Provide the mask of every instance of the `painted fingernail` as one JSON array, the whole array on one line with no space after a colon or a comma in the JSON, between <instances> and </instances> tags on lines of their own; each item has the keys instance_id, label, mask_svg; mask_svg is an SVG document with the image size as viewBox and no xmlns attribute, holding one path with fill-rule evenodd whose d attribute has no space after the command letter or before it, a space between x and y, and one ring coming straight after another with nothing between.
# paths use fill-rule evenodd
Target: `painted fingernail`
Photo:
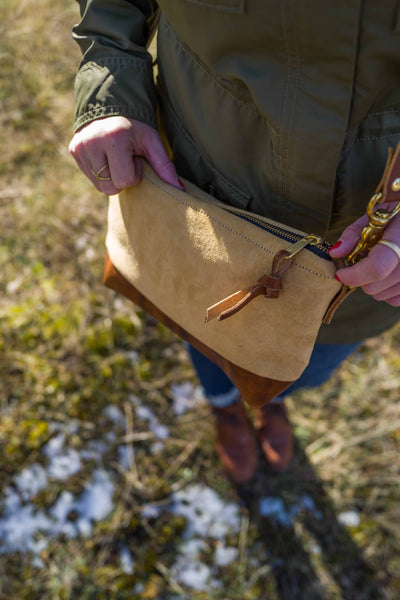
<instances>
[{"instance_id":1,"label":"painted fingernail","mask_svg":"<svg viewBox=\"0 0 400 600\"><path fill-rule=\"evenodd\" d=\"M338 274L335 274L335 278L338 282L342 283L342 282L337 275Z\"/></svg>"},{"instance_id":2,"label":"painted fingernail","mask_svg":"<svg viewBox=\"0 0 400 600\"><path fill-rule=\"evenodd\" d=\"M178 181L181 188L183 190L185 189L183 184L181 180L178 178Z\"/></svg>"},{"instance_id":3,"label":"painted fingernail","mask_svg":"<svg viewBox=\"0 0 400 600\"><path fill-rule=\"evenodd\" d=\"M342 243L342 240L337 241L331 248L330 251L334 250L340 247Z\"/></svg>"}]
</instances>

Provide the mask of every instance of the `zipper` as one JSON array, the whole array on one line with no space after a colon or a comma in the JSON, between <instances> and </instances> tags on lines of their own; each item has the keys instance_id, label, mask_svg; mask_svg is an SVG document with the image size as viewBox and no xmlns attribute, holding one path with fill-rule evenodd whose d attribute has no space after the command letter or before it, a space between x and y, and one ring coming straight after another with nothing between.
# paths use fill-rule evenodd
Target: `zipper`
<instances>
[{"instance_id":1,"label":"zipper","mask_svg":"<svg viewBox=\"0 0 400 600\"><path fill-rule=\"evenodd\" d=\"M286 250L290 253L286 258L291 258L306 247L315 254L323 258L330 260L329 251L333 245L326 241L320 236L312 234L307 234L303 236L287 230L282 227L268 223L251 214L244 214L229 207L224 208L229 212L247 221L252 223L260 228L273 234L280 238L292 243Z\"/></svg>"}]
</instances>

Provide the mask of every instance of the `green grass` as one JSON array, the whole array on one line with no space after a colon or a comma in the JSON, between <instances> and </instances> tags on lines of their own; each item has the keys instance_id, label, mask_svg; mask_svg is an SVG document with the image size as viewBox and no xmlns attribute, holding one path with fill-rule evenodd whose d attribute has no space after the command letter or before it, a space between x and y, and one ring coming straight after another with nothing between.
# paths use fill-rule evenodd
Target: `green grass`
<instances>
[{"instance_id":1,"label":"green grass","mask_svg":"<svg viewBox=\"0 0 400 600\"><path fill-rule=\"evenodd\" d=\"M297 394L288 403L296 437L296 457L288 473L272 478L262 464L256 483L237 490L226 478L215 456L209 408L202 402L178 418L172 409L172 384L187 382L197 383L181 342L172 334L101 285L107 200L95 191L78 171L67 151L73 119L73 79L79 57L69 32L78 15L74 4L56 0L3 1L0 10L0 212L2 228L0 243L0 329L0 503L23 469L34 464L46 466L45 445L63 430L67 449L80 453L102 440L107 443L103 453L82 460L81 468L65 480L54 478L29 501L36 510L48 511L66 491L79 498L100 463L115 484L114 507L109 516L96 522L90 535L54 537L39 553L39 563L29 553L0 554L0 600L112 599L311 600L396 600L400 595L400 482L399 328L366 344L321 390ZM213 488L224 501L240 506L240 528L227 536L226 543L238 552L236 560L225 566L215 567L216 537L205 537L200 559L213 567L213 575L222 585L198 592L177 581L174 570L187 522L170 510L170 496L197 483ZM155 439L146 420L138 417L132 397L139 398L170 431L162 451L154 452ZM268 496L282 501L287 510L296 507L291 523L285 527L259 514L259 500ZM128 548L135 562L131 574L120 568L121 546ZM118 408L125 417L123 426L112 422L104 411L111 406ZM142 508L149 503L162 508L159 518L143 518ZM128 447L129 469L118 464L119 447ZM360 518L354 525L344 525L341 515L354 510ZM313 502L314 510L298 509L305 494Z\"/></svg>"}]
</instances>

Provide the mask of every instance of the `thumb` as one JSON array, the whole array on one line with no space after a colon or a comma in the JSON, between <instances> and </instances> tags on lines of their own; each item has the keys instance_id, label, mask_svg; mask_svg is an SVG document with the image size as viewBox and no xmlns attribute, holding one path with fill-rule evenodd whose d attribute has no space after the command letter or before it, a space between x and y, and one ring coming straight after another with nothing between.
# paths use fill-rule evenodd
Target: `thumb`
<instances>
[{"instance_id":1,"label":"thumb","mask_svg":"<svg viewBox=\"0 0 400 600\"><path fill-rule=\"evenodd\" d=\"M175 168L157 132L154 132L154 135L147 137L142 150L143 155L160 178L167 183L179 189L184 189L183 185L179 179Z\"/></svg>"},{"instance_id":2,"label":"thumb","mask_svg":"<svg viewBox=\"0 0 400 600\"><path fill-rule=\"evenodd\" d=\"M345 258L352 251L360 238L362 230L369 223L367 215L363 215L363 216L346 228L341 235L338 241L334 244L329 253L333 258Z\"/></svg>"}]
</instances>

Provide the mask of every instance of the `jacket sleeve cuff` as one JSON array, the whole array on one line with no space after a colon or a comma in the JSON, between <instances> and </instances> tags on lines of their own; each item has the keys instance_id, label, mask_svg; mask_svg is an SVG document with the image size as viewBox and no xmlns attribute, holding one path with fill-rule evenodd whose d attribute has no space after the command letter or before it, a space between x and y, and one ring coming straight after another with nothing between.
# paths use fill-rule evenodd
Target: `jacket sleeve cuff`
<instances>
[{"instance_id":1,"label":"jacket sleeve cuff","mask_svg":"<svg viewBox=\"0 0 400 600\"><path fill-rule=\"evenodd\" d=\"M75 132L84 125L94 120L110 116L123 116L141 121L157 129L157 119L156 98L151 55L147 56L145 60L127 56L99 56L83 64L78 72L75 82L75 117L74 128Z\"/></svg>"}]
</instances>

